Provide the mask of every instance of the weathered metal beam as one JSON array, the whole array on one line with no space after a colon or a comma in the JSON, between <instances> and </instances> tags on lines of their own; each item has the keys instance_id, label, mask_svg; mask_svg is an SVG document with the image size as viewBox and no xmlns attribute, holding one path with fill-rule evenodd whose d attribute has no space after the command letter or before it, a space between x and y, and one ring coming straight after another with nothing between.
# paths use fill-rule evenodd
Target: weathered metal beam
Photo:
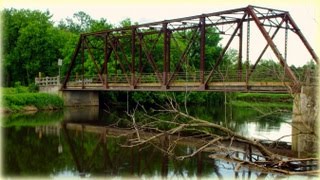
<instances>
[{"instance_id":1,"label":"weathered metal beam","mask_svg":"<svg viewBox=\"0 0 320 180\"><path fill-rule=\"evenodd\" d=\"M76 57L77 57L82 45L81 46L82 42L82 37L81 35L78 41L77 45L72 57L70 65L65 78L62 84L62 88L60 89L65 89L67 88L66 85L70 78L71 72L74 67L76 59Z\"/></svg>"},{"instance_id":2,"label":"weathered metal beam","mask_svg":"<svg viewBox=\"0 0 320 180\"><path fill-rule=\"evenodd\" d=\"M131 47L131 88L133 88L134 90L136 80L135 79L135 59L136 43L136 29L134 26L132 29Z\"/></svg>"},{"instance_id":3,"label":"weathered metal beam","mask_svg":"<svg viewBox=\"0 0 320 180\"><path fill-rule=\"evenodd\" d=\"M220 63L222 59L226 52L226 51L229 47L231 43L239 29L244 20L247 15L246 13L245 13L242 18L237 25L237 26L229 40L224 48L220 54L220 55L214 66L210 72L207 78L204 83L204 87L203 88L205 89L211 77L216 69Z\"/></svg>"},{"instance_id":4,"label":"weathered metal beam","mask_svg":"<svg viewBox=\"0 0 320 180\"><path fill-rule=\"evenodd\" d=\"M233 14L239 12L243 12L246 10L246 6L245 8L240 8L228 10L217 12L205 14L192 16L180 18L172 19L171 20L159 21L155 22L136 25L136 28L139 28L155 26L160 25L164 23L169 23L186 21L191 20L199 19L199 18L204 16L206 17L215 16L219 16L225 14ZM115 32L120 31L130 30L132 28L128 27L124 27L120 28L116 28L111 30L105 30L96 32L88 33L84 33L82 34L86 36L89 35L98 34L102 34L113 31Z\"/></svg>"},{"instance_id":5,"label":"weathered metal beam","mask_svg":"<svg viewBox=\"0 0 320 180\"><path fill-rule=\"evenodd\" d=\"M163 24L164 23L171 23L187 21L196 20L202 17L208 17L221 16L231 14L238 14L245 13L248 7L255 9L263 9L270 10L274 12L274 15L268 16L262 18L266 18L276 16L279 14L282 14L288 12L286 11L279 10L268 8L264 8L256 6L250 6L250 5L247 7L234 9L204 14L186 17L173 19L163 21L159 21L155 22L142 24L138 25L135 25L136 28L148 28L154 26L159 26ZM83 33L83 35L87 36L88 35L95 35L102 34L110 32L114 32L129 31L131 30L131 27L121 27L123 28L118 28L100 31L87 33ZM233 23L237 22L237 20L234 20L230 22Z\"/></svg>"},{"instance_id":6,"label":"weathered metal beam","mask_svg":"<svg viewBox=\"0 0 320 180\"><path fill-rule=\"evenodd\" d=\"M257 65L266 51L269 46L268 42L267 44L262 51L257 59L255 63L252 67L248 75L248 77L249 79L251 75L255 69ZM280 24L271 37L272 41L280 29L280 27L283 23L285 21L284 18L283 18Z\"/></svg>"},{"instance_id":7,"label":"weathered metal beam","mask_svg":"<svg viewBox=\"0 0 320 180\"><path fill-rule=\"evenodd\" d=\"M131 37L130 30L129 28L126 28L126 30L112 29L104 31L101 32L101 31L89 33L85 33L82 35L87 36L94 36L103 38L106 34L113 33L113 36L119 38L119 39L122 38ZM206 24L206 27L213 27L222 25L226 25L230 24L232 27L232 25L237 23L241 18L235 20L221 21L212 22L208 21ZM197 25L188 26L184 27L170 28L170 30L171 32L180 31L191 29L195 29L199 27L198 23ZM145 31L138 32L138 34L140 34L144 36L156 34L162 34L162 30L160 27L159 30ZM272 15L257 17L261 20L268 19L272 19L282 17L286 14L274 14L276 15ZM124 35L119 33L115 33L115 32L119 32L117 31L126 31L129 33ZM244 21L253 21L253 19L252 18L248 18ZM135 26L137 30L139 30L139 26ZM159 26L162 25L163 21L161 24L158 24ZM200 18L203 17L201 14ZM205 17L207 18L209 16L204 16ZM166 23L168 23L167 20ZM179 22L182 23L184 22Z\"/></svg>"},{"instance_id":8,"label":"weathered metal beam","mask_svg":"<svg viewBox=\"0 0 320 180\"><path fill-rule=\"evenodd\" d=\"M264 37L275 54L278 59L279 59L280 63L284 68L286 73L293 81L295 83L298 85L299 83L298 79L296 77L285 61L278 49L271 38L268 33L262 25L261 25L259 20L252 8L253 7L248 7L248 12L252 17L254 20L254 21Z\"/></svg>"},{"instance_id":9,"label":"weathered metal beam","mask_svg":"<svg viewBox=\"0 0 320 180\"><path fill-rule=\"evenodd\" d=\"M200 20L200 83L202 84L204 83L204 79L205 63L205 52L206 36L206 22L205 17L201 17Z\"/></svg>"},{"instance_id":10,"label":"weathered metal beam","mask_svg":"<svg viewBox=\"0 0 320 180\"><path fill-rule=\"evenodd\" d=\"M163 80L162 84L163 82L162 88L166 89L167 88L166 84L167 86L168 69L168 58L171 58L167 55L169 55L170 47L169 48L169 43L170 39L168 39L168 30L167 25L168 25L167 23L163 23L163 28L162 26L164 39L163 42L163 47L164 45L163 52Z\"/></svg>"},{"instance_id":11,"label":"weathered metal beam","mask_svg":"<svg viewBox=\"0 0 320 180\"><path fill-rule=\"evenodd\" d=\"M195 37L196 37L198 31L196 30L195 30L192 35L191 39L189 41L187 46L182 54L178 63L176 66L176 67L174 71L170 77L167 83L168 86L173 79L177 73L179 71L180 71L182 64L187 58L187 54L188 54L190 50L192 45L195 41Z\"/></svg>"},{"instance_id":12,"label":"weathered metal beam","mask_svg":"<svg viewBox=\"0 0 320 180\"><path fill-rule=\"evenodd\" d=\"M156 76L160 83L161 81L162 83L161 75L160 77L159 72L156 64L155 63L151 54L148 50L144 41L142 37L139 38L140 43L142 46L142 48L147 58L147 59L152 67Z\"/></svg>"},{"instance_id":13,"label":"weathered metal beam","mask_svg":"<svg viewBox=\"0 0 320 180\"><path fill-rule=\"evenodd\" d=\"M90 57L93 62L99 77L100 80L103 84L104 81L100 72L101 72L94 57L92 52L91 51L91 50L86 39L83 41L85 42L83 43L87 45L87 49Z\"/></svg>"},{"instance_id":14,"label":"weathered metal beam","mask_svg":"<svg viewBox=\"0 0 320 180\"><path fill-rule=\"evenodd\" d=\"M85 37L83 35L81 38L82 43L81 46L81 57L82 69L82 73L81 78L82 76L81 80L82 78L82 89L83 89L85 88L84 83L84 76L85 72L84 63L85 47L85 40L84 42Z\"/></svg>"},{"instance_id":15,"label":"weathered metal beam","mask_svg":"<svg viewBox=\"0 0 320 180\"><path fill-rule=\"evenodd\" d=\"M123 72L128 83L129 84L130 84L130 80L127 75L127 73L121 61L121 59L118 53L117 52L116 47L114 43L114 42L109 41L109 43L111 46L115 55L117 60L118 60L121 70L122 68L122 72Z\"/></svg>"},{"instance_id":16,"label":"weathered metal beam","mask_svg":"<svg viewBox=\"0 0 320 180\"><path fill-rule=\"evenodd\" d=\"M72 70L76 64L77 58L80 54L80 60L82 67L82 87L85 91L84 73L85 74L84 62L87 55L92 59L96 70L100 80L104 85L103 89L108 89L108 61L110 60L112 52L114 52L115 58L118 62L125 77L128 82L127 86L133 90L136 86L140 86L140 81L145 67L150 65L156 78L155 82L159 83L164 91L170 90L173 84L177 83L179 78L177 78L183 63L190 57L189 53L192 46L195 42L199 43L199 47L200 57L198 61L200 73L196 78L198 91L207 90L206 88L221 63L226 52L233 40L235 36L239 36L238 72L238 81L242 81L243 31L243 23L253 21L266 40L267 44L260 54L256 62L247 74L246 83L249 84L248 80L268 47L270 46L272 50L285 70L286 75L299 87L299 83L295 75L287 65L286 60L277 48L273 40L280 28L286 28L291 30L297 34L317 64L319 59L291 17L288 12L269 8L265 8L254 6L247 7L193 16L149 23L144 24L89 33L85 33L81 35L77 46L74 52L70 65L63 83L61 89L68 89L70 77ZM216 27L220 31L216 33L231 36L209 73L205 78L205 65L207 60L205 56L206 48L206 38L208 34L205 30L210 27ZM171 41L177 45L173 47L180 51L180 58L175 65L173 72L170 71L170 61ZM191 32L191 39L186 40L184 49L182 50L176 40L175 36L184 31ZM163 56L163 61L159 61L153 53L156 47L159 47L159 40L163 38ZM100 69L94 56L103 51L104 53L104 62ZM265 27L276 28L272 36L267 31ZM158 63L162 63L163 68L160 74L158 68ZM291 26L282 27L284 21L289 22ZM139 63L137 64L136 61L138 50L139 52ZM130 78L126 71L130 70ZM129 50L130 56L125 52ZM104 72L106 77L101 77ZM246 90L251 90L248 85ZM251 35L249 30L247 37ZM251 49L247 48L248 54ZM147 62L143 62L146 57ZM228 28L220 28L223 26ZM139 69L135 64L139 65Z\"/></svg>"},{"instance_id":17,"label":"weathered metal beam","mask_svg":"<svg viewBox=\"0 0 320 180\"><path fill-rule=\"evenodd\" d=\"M142 83L137 85L135 89L130 88L127 83L110 83L107 90L100 86L88 86L86 89L82 90L81 87L73 87L66 89L69 91L180 91L184 92L186 86L191 91L195 91L200 92L204 91L209 92L257 92L282 93L293 93L287 89L291 88L296 93L300 92L300 89L293 89L296 86L291 82L250 82L247 85L246 82L209 82L206 89L199 89L200 82L176 82L169 85L167 89L161 89L162 83Z\"/></svg>"},{"instance_id":18,"label":"weathered metal beam","mask_svg":"<svg viewBox=\"0 0 320 180\"><path fill-rule=\"evenodd\" d=\"M239 44L238 59L238 81L241 81L242 79L242 54L243 48L242 50L243 44L243 24L239 22L238 21L239 25Z\"/></svg>"},{"instance_id":19,"label":"weathered metal beam","mask_svg":"<svg viewBox=\"0 0 320 180\"><path fill-rule=\"evenodd\" d=\"M289 13L286 16L287 19L295 31L295 32L303 43L311 55L314 61L318 64L319 64L319 58L314 51L309 43L306 39L305 37L300 30L297 25L292 18Z\"/></svg>"},{"instance_id":20,"label":"weathered metal beam","mask_svg":"<svg viewBox=\"0 0 320 180\"><path fill-rule=\"evenodd\" d=\"M132 72L132 68L131 64L128 59L125 51L123 48L123 47L118 38L114 38L115 41L117 46L115 47L119 47L121 54L127 65L127 68L128 66L130 72ZM119 59L119 61L121 60L123 59Z\"/></svg>"},{"instance_id":21,"label":"weathered metal beam","mask_svg":"<svg viewBox=\"0 0 320 180\"><path fill-rule=\"evenodd\" d=\"M108 48L108 36L105 36L104 45L104 63L101 70L100 74L105 74L105 79L104 84L105 82L105 87L107 90L108 86L108 63L110 59L112 52L112 48Z\"/></svg>"}]
</instances>

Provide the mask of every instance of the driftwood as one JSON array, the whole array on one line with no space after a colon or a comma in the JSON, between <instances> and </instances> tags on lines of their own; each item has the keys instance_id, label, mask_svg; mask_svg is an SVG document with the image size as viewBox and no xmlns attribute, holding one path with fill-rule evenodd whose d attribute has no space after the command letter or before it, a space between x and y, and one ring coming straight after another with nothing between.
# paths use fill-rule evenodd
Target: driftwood
<instances>
[{"instance_id":1,"label":"driftwood","mask_svg":"<svg viewBox=\"0 0 320 180\"><path fill-rule=\"evenodd\" d=\"M236 170L237 170L243 166L253 167L262 171L285 174L314 174L318 173L318 158L311 158L301 159L284 157L271 151L261 142L257 140L248 138L238 134L231 130L220 125L191 116L187 113L185 113L178 109L174 101L170 100L166 107L161 106L162 110L155 110L160 113L170 113L174 117L172 121L166 121L153 115L150 115L142 108L145 112L144 116L149 119L153 119L150 123L140 124L136 122L135 111L137 107L135 108L133 113L127 113L132 120L132 127L137 135L133 138L129 139L127 144L123 144L124 147L129 147L140 146L147 143L152 145L163 152L180 160L192 157L203 151L211 153L210 158L217 158L237 163ZM174 155L172 149L175 147L179 140L186 138L181 134L187 134L191 132L193 138L198 138L202 143L198 146L196 151L186 155ZM164 143L165 147L158 145L156 141L163 137L168 141L168 136L176 136L173 141ZM166 130L159 129L155 124L160 122L174 126L173 128ZM236 149L232 148L236 142L242 144L246 147L245 151L240 151ZM144 131L153 132L154 135L146 137L142 135ZM243 153L242 159L236 156L234 155L238 153ZM225 141L229 142L229 145L222 145ZM209 130L213 130L219 133L213 133ZM178 121L179 118L184 119L184 121Z\"/></svg>"}]
</instances>

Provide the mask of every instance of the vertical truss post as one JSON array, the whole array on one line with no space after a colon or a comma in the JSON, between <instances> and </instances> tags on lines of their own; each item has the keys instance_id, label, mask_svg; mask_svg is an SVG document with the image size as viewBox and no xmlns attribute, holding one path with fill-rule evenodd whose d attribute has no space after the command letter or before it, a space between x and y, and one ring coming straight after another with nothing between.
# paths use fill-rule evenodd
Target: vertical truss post
<instances>
[{"instance_id":1,"label":"vertical truss post","mask_svg":"<svg viewBox=\"0 0 320 180\"><path fill-rule=\"evenodd\" d=\"M168 45L167 50L167 62L166 66L167 70L166 68L167 76L167 80L170 74L170 57L171 49L170 51L171 43L171 32L172 31L168 30L167 35L167 41Z\"/></svg>"},{"instance_id":2,"label":"vertical truss post","mask_svg":"<svg viewBox=\"0 0 320 180\"><path fill-rule=\"evenodd\" d=\"M285 38L284 42L285 40L284 45L284 60L287 65L287 57L288 41L288 26L289 28L288 23L288 22L286 19L285 24ZM283 75L282 73L283 78L282 76L283 81L285 81L285 74L286 76L285 72L285 68L283 68Z\"/></svg>"},{"instance_id":3,"label":"vertical truss post","mask_svg":"<svg viewBox=\"0 0 320 180\"><path fill-rule=\"evenodd\" d=\"M205 64L205 41L206 43L205 38L206 33L205 30L206 32L205 25L206 27L205 22L205 16L201 17L200 18L200 83L201 85L199 86L203 87L204 81Z\"/></svg>"},{"instance_id":4,"label":"vertical truss post","mask_svg":"<svg viewBox=\"0 0 320 180\"><path fill-rule=\"evenodd\" d=\"M268 42L260 54L255 63L251 68L248 76L250 76L247 78L250 78L252 74L259 62L269 46ZM271 37L272 41L280 29L284 21L284 18L278 26L277 29L276 29Z\"/></svg>"},{"instance_id":5,"label":"vertical truss post","mask_svg":"<svg viewBox=\"0 0 320 180\"><path fill-rule=\"evenodd\" d=\"M156 64L153 58L153 57L148 49L147 50L146 44L143 40L143 36L141 33L140 36L139 40L142 46L143 44L143 47L142 47L147 59L149 62L154 71L154 75L155 74L157 78L160 83L161 84L163 80L159 72Z\"/></svg>"},{"instance_id":6,"label":"vertical truss post","mask_svg":"<svg viewBox=\"0 0 320 180\"><path fill-rule=\"evenodd\" d=\"M84 42L85 40L85 36L81 36L81 42L82 40L81 47L81 56L82 70L82 89L86 88L84 86L84 54L85 46L84 48L85 44Z\"/></svg>"},{"instance_id":7,"label":"vertical truss post","mask_svg":"<svg viewBox=\"0 0 320 180\"><path fill-rule=\"evenodd\" d=\"M239 50L238 54L239 52L238 57L238 80L239 82L242 81L242 52L243 36L243 22L237 22L240 24L239 27L240 25L239 30Z\"/></svg>"},{"instance_id":8,"label":"vertical truss post","mask_svg":"<svg viewBox=\"0 0 320 180\"><path fill-rule=\"evenodd\" d=\"M140 40L139 42L139 71L140 75L142 72L142 45ZM137 38L142 38L140 36Z\"/></svg>"},{"instance_id":9,"label":"vertical truss post","mask_svg":"<svg viewBox=\"0 0 320 180\"><path fill-rule=\"evenodd\" d=\"M98 74L98 76L102 84L102 86L104 81L102 76L101 73L102 71L100 70L98 65L95 59L90 47L87 38L85 41L86 48L89 56L93 62L94 64L94 66Z\"/></svg>"},{"instance_id":10,"label":"vertical truss post","mask_svg":"<svg viewBox=\"0 0 320 180\"><path fill-rule=\"evenodd\" d=\"M289 25L288 27L288 22L286 19L285 24L286 22L285 27L285 39L284 46L285 44L284 53L284 59L286 63L287 61L287 56L288 42L288 31Z\"/></svg>"},{"instance_id":11,"label":"vertical truss post","mask_svg":"<svg viewBox=\"0 0 320 180\"><path fill-rule=\"evenodd\" d=\"M164 43L164 48L163 55L164 59L163 68L163 81L162 88L167 89L168 81L168 75L170 63L170 35L169 31L167 27L167 23L166 22L161 25L163 25Z\"/></svg>"},{"instance_id":12,"label":"vertical truss post","mask_svg":"<svg viewBox=\"0 0 320 180\"><path fill-rule=\"evenodd\" d=\"M248 9L248 11L252 17L253 20L256 24L262 34L266 40L276 56L285 70L285 72L289 77L289 78L293 80L294 84L294 86L298 87L299 86L299 82L298 80L292 71L288 66L278 49L274 43L272 39L266 30L261 24L259 19L253 10L253 7L249 6Z\"/></svg>"},{"instance_id":13,"label":"vertical truss post","mask_svg":"<svg viewBox=\"0 0 320 180\"><path fill-rule=\"evenodd\" d=\"M108 52L108 35L105 35L104 44L104 65L103 69L104 68L105 79L104 83L105 81L105 88L108 89L108 62L109 58L108 54L107 50Z\"/></svg>"},{"instance_id":14,"label":"vertical truss post","mask_svg":"<svg viewBox=\"0 0 320 180\"><path fill-rule=\"evenodd\" d=\"M132 57L131 61L132 59L131 66L131 88L134 89L135 87L135 57L136 41L136 27L132 27L132 35L131 39L132 43L131 48L131 55L132 56L131 59Z\"/></svg>"},{"instance_id":15,"label":"vertical truss post","mask_svg":"<svg viewBox=\"0 0 320 180\"><path fill-rule=\"evenodd\" d=\"M240 21L241 22L237 24L237 26L231 36L224 48L222 50L220 54L218 59L212 69L209 73L209 74L204 83L204 87L206 87L209 81L213 74L216 70L223 58L232 41L236 35L236 34L238 31L240 27L240 23L241 25L245 19L245 18L247 15L247 13L245 13Z\"/></svg>"},{"instance_id":16,"label":"vertical truss post","mask_svg":"<svg viewBox=\"0 0 320 180\"><path fill-rule=\"evenodd\" d=\"M246 55L246 89L248 90L249 74L250 58L250 22L249 18L250 20L250 15L248 15L247 28L247 40Z\"/></svg>"}]
</instances>

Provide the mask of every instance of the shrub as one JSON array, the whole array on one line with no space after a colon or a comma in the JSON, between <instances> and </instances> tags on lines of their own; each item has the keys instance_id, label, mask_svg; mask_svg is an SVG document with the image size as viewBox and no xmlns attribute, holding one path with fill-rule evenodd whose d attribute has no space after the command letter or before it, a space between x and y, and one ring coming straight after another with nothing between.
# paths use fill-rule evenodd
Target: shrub
<instances>
[{"instance_id":1,"label":"shrub","mask_svg":"<svg viewBox=\"0 0 320 180\"><path fill-rule=\"evenodd\" d=\"M50 94L40 93L21 93L19 94L4 94L3 97L3 103L4 107L6 107L14 111L16 111L20 110L25 106L29 106L33 105L39 109L56 109L61 108L65 105L63 101L59 96Z\"/></svg>"},{"instance_id":2,"label":"shrub","mask_svg":"<svg viewBox=\"0 0 320 180\"><path fill-rule=\"evenodd\" d=\"M38 92L39 90L39 86L34 83L30 84L28 87L28 91L31 92Z\"/></svg>"}]
</instances>

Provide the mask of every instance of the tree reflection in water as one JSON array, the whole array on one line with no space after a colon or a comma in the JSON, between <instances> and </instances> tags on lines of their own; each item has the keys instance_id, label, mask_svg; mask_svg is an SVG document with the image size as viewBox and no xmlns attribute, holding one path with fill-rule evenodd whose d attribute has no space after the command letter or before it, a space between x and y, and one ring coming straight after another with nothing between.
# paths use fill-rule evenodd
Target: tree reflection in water
<instances>
[{"instance_id":1,"label":"tree reflection in water","mask_svg":"<svg viewBox=\"0 0 320 180\"><path fill-rule=\"evenodd\" d=\"M147 176L147 177L160 176L164 177L171 176L184 177L184 178L200 176L213 176L213 172L218 174L215 176L222 177L213 159L209 159L206 155L200 154L192 158L186 159L182 161L178 160L157 148L157 146L163 146L160 148L169 149L168 136L160 138L158 144L150 145L146 145L130 148L120 146L125 143L126 138L120 137L122 134L116 134L113 132L108 132L109 129L101 127L86 129L85 125L81 125L82 128L67 126L65 123L62 127L63 133L66 140L69 151L71 154L80 176L85 176L89 174L91 176ZM180 145L175 148L173 153L180 154L191 148L191 147ZM86 130L91 131L91 133L86 132Z\"/></svg>"},{"instance_id":2,"label":"tree reflection in water","mask_svg":"<svg viewBox=\"0 0 320 180\"><path fill-rule=\"evenodd\" d=\"M106 177L114 176L127 177L153 177L157 176L168 177L176 176L186 178L192 177L223 178L239 178L243 177L256 179L258 177L274 178L279 176L272 174L267 174L255 171L251 171L245 168L235 171L236 164L225 162L221 160L208 158L208 153L200 153L192 158L188 158L181 161L167 154L160 151L155 145L150 144L133 148L126 148L119 146L125 143L126 139L118 134L111 134L118 129L108 129L105 122L114 123L120 114L110 114L105 118L97 117L99 121L94 122L95 118L88 121L84 116L79 116L78 110L71 113L56 112L44 113L37 113L33 115L14 115L3 119L3 134L4 140L2 145L3 151L3 174L6 178L15 176L19 177L34 176L57 177L79 176ZM228 120L235 131L245 128L248 119L248 111L244 114L239 114L238 110L233 109L232 118ZM78 114L77 118L82 118L79 127L74 129L65 129L58 123L64 118L64 114L68 115L68 122L73 122L77 120L73 118L72 114ZM189 144L177 145L174 149L174 154L187 154L195 151L195 148ZM199 112L193 112L200 117L205 115L212 118L218 119L217 111L212 115L205 114L205 109L200 109ZM275 123L271 121L259 121L256 123L265 124L271 124L278 127L283 121L280 119ZM157 144L171 149L172 148L163 137ZM96 129L84 127L88 123L96 123ZM126 134L129 133L125 131L120 133ZM115 120L111 121L113 115ZM61 147L63 151L59 154ZM261 127L271 127L262 125ZM99 130L99 127L105 130ZM91 112L87 108L86 111Z\"/></svg>"}]
</instances>

